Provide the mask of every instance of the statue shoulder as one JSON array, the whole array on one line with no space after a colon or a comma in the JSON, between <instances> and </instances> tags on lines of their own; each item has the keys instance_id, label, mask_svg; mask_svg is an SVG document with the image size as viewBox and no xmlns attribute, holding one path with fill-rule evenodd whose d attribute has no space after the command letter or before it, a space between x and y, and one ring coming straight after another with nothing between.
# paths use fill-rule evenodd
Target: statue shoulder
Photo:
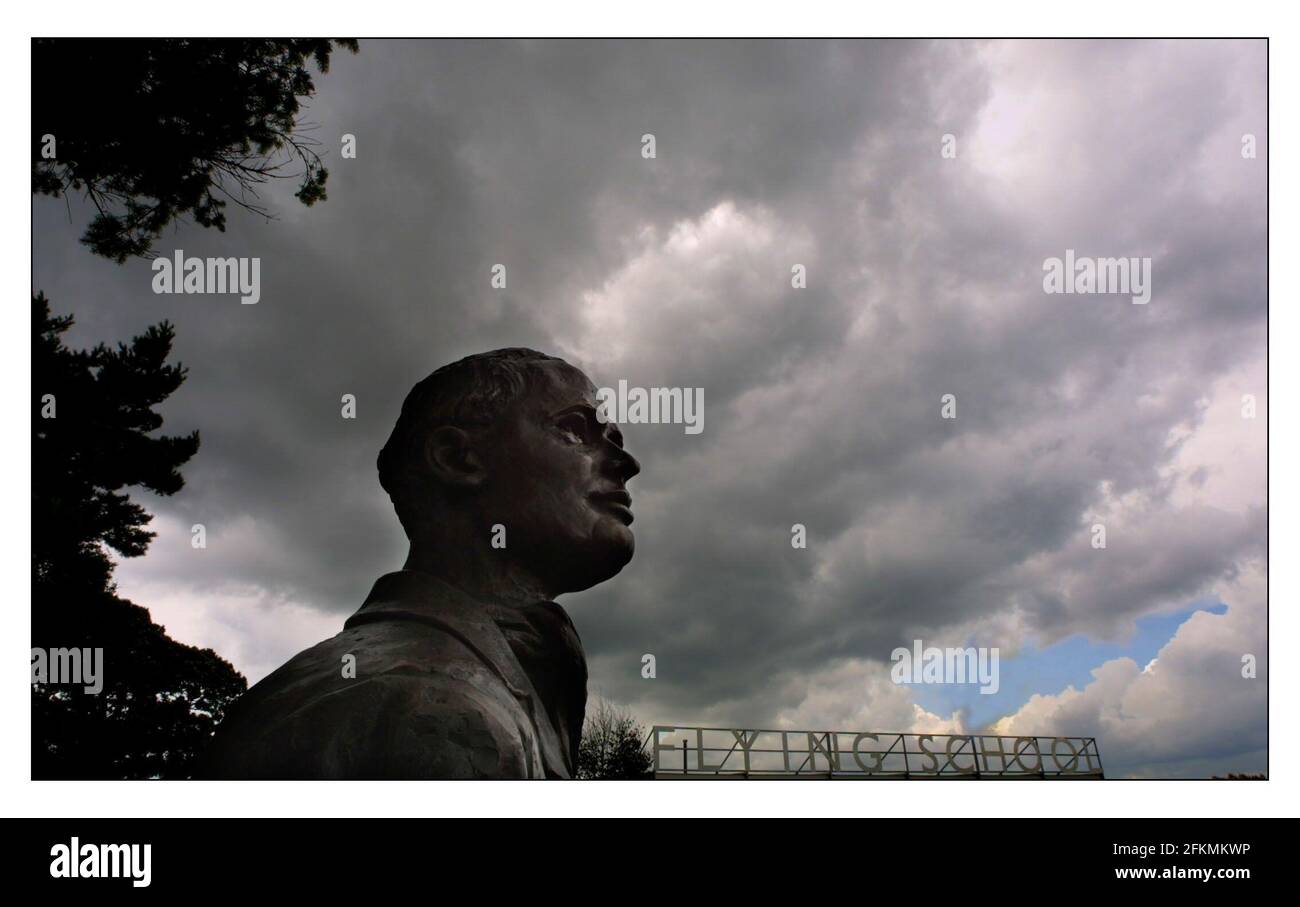
<instances>
[{"instance_id":1,"label":"statue shoulder","mask_svg":"<svg viewBox=\"0 0 1300 907\"><path fill-rule=\"evenodd\" d=\"M406 621L383 621L350 627L298 655L253 687L218 730L210 762L213 775L220 777L341 778L412 778L541 777L542 771L535 731L517 698L472 643L432 626Z\"/></svg>"}]
</instances>

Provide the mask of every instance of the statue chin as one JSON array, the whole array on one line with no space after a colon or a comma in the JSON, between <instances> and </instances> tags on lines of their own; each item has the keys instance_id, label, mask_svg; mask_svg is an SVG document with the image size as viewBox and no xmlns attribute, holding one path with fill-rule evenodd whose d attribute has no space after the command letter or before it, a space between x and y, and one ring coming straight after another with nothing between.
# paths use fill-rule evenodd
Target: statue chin
<instances>
[{"instance_id":1,"label":"statue chin","mask_svg":"<svg viewBox=\"0 0 1300 907\"><path fill-rule=\"evenodd\" d=\"M591 534L582 547L581 553L577 558L569 559L561 587L564 592L576 592L586 590L615 576L630 562L634 554L635 542L632 531L622 523L612 520L601 520L593 529Z\"/></svg>"}]
</instances>

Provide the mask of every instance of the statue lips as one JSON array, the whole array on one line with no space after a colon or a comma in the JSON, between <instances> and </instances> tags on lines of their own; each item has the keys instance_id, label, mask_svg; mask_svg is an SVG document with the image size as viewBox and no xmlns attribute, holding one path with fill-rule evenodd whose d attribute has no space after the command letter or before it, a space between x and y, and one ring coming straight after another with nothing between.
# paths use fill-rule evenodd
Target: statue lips
<instances>
[{"instance_id":1,"label":"statue lips","mask_svg":"<svg viewBox=\"0 0 1300 907\"><path fill-rule=\"evenodd\" d=\"M588 499L600 507L618 516L625 525L630 525L634 519L631 509L631 496L625 489L619 489L614 491L602 492L596 492L590 495Z\"/></svg>"}]
</instances>

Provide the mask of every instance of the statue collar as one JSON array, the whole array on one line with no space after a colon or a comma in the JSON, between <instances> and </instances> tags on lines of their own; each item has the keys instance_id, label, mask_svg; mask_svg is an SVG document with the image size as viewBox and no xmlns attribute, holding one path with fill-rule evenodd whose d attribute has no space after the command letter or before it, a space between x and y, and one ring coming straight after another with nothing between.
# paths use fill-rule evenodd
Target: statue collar
<instances>
[{"instance_id":1,"label":"statue collar","mask_svg":"<svg viewBox=\"0 0 1300 907\"><path fill-rule=\"evenodd\" d=\"M344 625L349 627L381 621L410 620L432 626L455 637L498 677L527 713L537 731L538 745L549 774L572 777L576 769L576 746L560 737L569 737L571 728L557 725L554 713L523 666L511 642L514 637L512 627L520 610L505 605L478 600L433 575L411 570L401 570L384 575L377 580L362 606ZM558 611L568 621L567 613L552 601L529 607ZM583 661L581 674L582 694L585 701L586 669Z\"/></svg>"}]
</instances>

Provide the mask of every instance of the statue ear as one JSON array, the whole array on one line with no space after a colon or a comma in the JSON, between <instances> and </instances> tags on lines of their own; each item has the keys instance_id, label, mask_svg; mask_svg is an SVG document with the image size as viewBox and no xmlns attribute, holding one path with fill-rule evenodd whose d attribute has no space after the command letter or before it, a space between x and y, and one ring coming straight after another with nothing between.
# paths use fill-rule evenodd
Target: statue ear
<instances>
[{"instance_id":1,"label":"statue ear","mask_svg":"<svg viewBox=\"0 0 1300 907\"><path fill-rule=\"evenodd\" d=\"M472 487L482 484L487 476L485 465L475 449L474 442L470 435L462 429L454 426L442 426L433 430L426 439L424 452L427 465L432 474L441 482L451 486Z\"/></svg>"}]
</instances>

